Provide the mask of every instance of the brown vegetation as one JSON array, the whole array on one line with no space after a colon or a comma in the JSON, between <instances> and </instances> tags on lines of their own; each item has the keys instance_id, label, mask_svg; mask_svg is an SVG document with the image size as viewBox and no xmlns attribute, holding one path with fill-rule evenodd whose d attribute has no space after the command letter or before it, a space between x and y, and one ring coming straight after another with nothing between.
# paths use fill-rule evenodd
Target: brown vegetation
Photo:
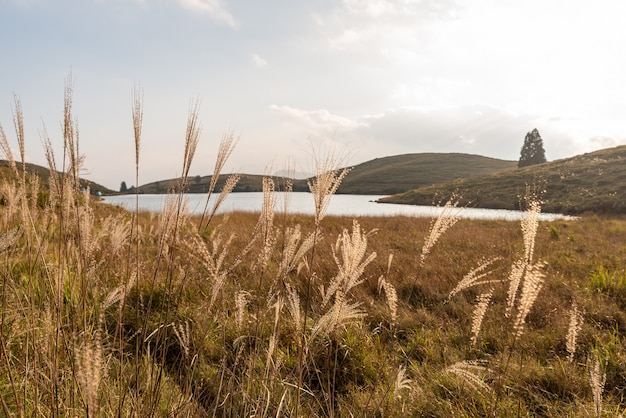
<instances>
[{"instance_id":1,"label":"brown vegetation","mask_svg":"<svg viewBox=\"0 0 626 418\"><path fill-rule=\"evenodd\" d=\"M588 217L573 221L538 222L539 202L529 193L523 222L455 220L453 212L438 220L405 217L353 219L325 216L323 209L345 174L332 157L320 160L318 177L310 183L317 215L309 217L274 211L274 182L264 181L265 202L257 214L236 213L217 216L211 207L200 217L188 217L182 195L171 195L162 214L130 213L94 202L80 189L76 172L81 161L71 111L71 90L67 90L65 106L63 176L46 188L8 156L13 174L0 184L0 252L3 272L0 306L0 399L6 416L584 416L617 415L624 412L626 301L626 221ZM198 136L197 109L192 106L186 135L184 168L189 167ZM140 149L141 101L136 93L134 105L137 163ZM218 166L230 153L233 143L222 143ZM51 148L47 149L52 170L56 169ZM3 149L11 150L3 135Z\"/></svg>"}]
</instances>

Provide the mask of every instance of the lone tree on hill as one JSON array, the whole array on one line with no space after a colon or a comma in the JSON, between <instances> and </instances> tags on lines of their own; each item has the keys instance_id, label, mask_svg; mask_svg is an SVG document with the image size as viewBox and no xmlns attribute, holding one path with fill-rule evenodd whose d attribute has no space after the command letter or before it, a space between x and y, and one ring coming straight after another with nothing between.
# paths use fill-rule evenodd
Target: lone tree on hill
<instances>
[{"instance_id":1,"label":"lone tree on hill","mask_svg":"<svg viewBox=\"0 0 626 418\"><path fill-rule=\"evenodd\" d=\"M543 146L543 141L537 129L533 129L532 131L527 133L524 142L521 152L520 158L518 163L518 167L523 167L542 163L546 162L545 152Z\"/></svg>"}]
</instances>

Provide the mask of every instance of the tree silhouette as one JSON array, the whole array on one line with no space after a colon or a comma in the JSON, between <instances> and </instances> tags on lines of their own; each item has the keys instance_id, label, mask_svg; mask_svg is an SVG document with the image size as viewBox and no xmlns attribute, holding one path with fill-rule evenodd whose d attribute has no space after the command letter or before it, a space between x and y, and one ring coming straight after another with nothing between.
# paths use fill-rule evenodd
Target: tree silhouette
<instances>
[{"instance_id":1,"label":"tree silhouette","mask_svg":"<svg viewBox=\"0 0 626 418\"><path fill-rule=\"evenodd\" d=\"M128 191L127 185L126 185L125 181L123 181L121 182L120 191L122 193L124 193Z\"/></svg>"},{"instance_id":2,"label":"tree silhouette","mask_svg":"<svg viewBox=\"0 0 626 418\"><path fill-rule=\"evenodd\" d=\"M543 146L543 141L537 129L533 129L532 131L527 133L524 142L521 152L520 158L518 163L518 167L523 167L542 163L546 162L545 152Z\"/></svg>"}]
</instances>

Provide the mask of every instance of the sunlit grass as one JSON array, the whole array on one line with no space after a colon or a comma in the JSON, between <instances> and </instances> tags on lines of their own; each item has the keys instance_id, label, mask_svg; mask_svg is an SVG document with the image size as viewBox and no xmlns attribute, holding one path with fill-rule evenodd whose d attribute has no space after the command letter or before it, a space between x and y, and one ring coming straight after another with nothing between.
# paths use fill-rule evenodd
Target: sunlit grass
<instances>
[{"instance_id":1,"label":"sunlit grass","mask_svg":"<svg viewBox=\"0 0 626 418\"><path fill-rule=\"evenodd\" d=\"M402 217L338 217L325 215L324 208L345 175L332 158L319 161L319 178L311 183L316 216L273 213L274 190L279 187L268 178L264 183L264 204L259 214L237 213L218 215L209 207L203 216L189 217L181 195L173 193L163 213L128 212L98 203L83 191L75 174L81 164L69 90L65 98L65 149L56 158L47 140L51 172L62 172L48 183L39 180L13 159L0 185L0 255L2 259L0 338L0 398L5 416L535 416L616 416L625 410L622 389L626 384L625 315L626 285L626 220L585 217L575 221L538 222L539 203L530 194L523 222L458 220L446 212L437 220ZM199 132L198 110L193 105L181 146L186 149L183 171L188 173ZM142 105L138 89L133 98L138 172ZM215 177L233 149L235 138L228 132L218 152ZM3 150L12 149L3 130ZM54 166L53 161L69 161L69 165Z\"/></svg>"}]
</instances>

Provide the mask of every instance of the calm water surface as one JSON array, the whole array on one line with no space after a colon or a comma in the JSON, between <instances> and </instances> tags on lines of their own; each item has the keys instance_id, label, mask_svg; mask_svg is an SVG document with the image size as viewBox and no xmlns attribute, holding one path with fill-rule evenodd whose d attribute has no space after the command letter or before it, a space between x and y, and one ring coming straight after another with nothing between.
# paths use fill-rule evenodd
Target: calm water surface
<instances>
[{"instance_id":1,"label":"calm water surface","mask_svg":"<svg viewBox=\"0 0 626 418\"><path fill-rule=\"evenodd\" d=\"M442 209L435 207L378 203L374 201L384 196L380 195L333 195L326 215L349 216L395 216L436 217ZM263 192L241 192L230 194L223 203L218 213L224 213L237 211L254 212L260 212L263 200ZM306 192L295 192L288 194L277 192L276 211L282 211L287 197L288 213L314 215L314 207L312 195ZM461 208L457 210L460 217L472 219L511 220L519 220L523 213L518 211L487 209ZM167 195L146 195L139 195L139 210L144 211L161 212ZM134 210L136 202L135 195L105 196L103 202L118 205L128 210ZM186 194L188 209L194 214L202 214L206 201L206 194ZM557 214L540 214L540 220L571 219L573 218ZM213 196L209 208L214 200Z\"/></svg>"}]
</instances>

